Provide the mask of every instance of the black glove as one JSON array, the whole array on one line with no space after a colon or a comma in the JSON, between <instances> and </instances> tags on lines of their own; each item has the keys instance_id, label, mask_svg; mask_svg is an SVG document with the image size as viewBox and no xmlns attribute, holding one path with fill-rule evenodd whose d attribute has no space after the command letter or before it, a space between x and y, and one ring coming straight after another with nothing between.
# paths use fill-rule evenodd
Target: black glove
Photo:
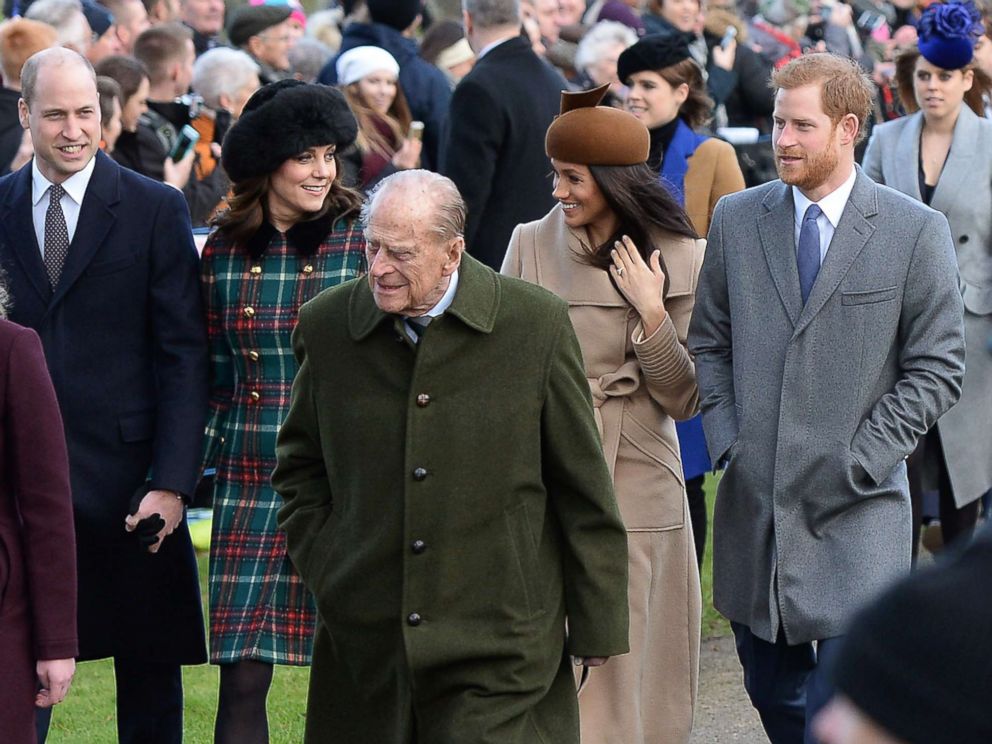
<instances>
[{"instance_id":1,"label":"black glove","mask_svg":"<svg viewBox=\"0 0 992 744\"><path fill-rule=\"evenodd\" d=\"M137 538L142 547L146 549L160 541L158 535L165 525L165 520L157 512L138 522L132 532ZM135 492L130 502L130 509L129 514L133 516L139 510L141 501L151 488L147 483L139 487Z\"/></svg>"}]
</instances>

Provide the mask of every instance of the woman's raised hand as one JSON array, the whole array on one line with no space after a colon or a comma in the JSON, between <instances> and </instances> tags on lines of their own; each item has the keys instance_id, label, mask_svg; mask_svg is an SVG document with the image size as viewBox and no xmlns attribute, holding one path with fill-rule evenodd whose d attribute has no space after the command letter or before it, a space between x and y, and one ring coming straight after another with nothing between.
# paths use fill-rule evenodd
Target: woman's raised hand
<instances>
[{"instance_id":1,"label":"woman's raised hand","mask_svg":"<svg viewBox=\"0 0 992 744\"><path fill-rule=\"evenodd\" d=\"M631 304L641 317L645 337L651 336L664 320L667 315L662 297L665 279L665 275L661 267L660 252L655 250L649 258L649 263L645 263L633 242L628 236L624 235L621 241L617 241L611 253L613 264L609 270L617 287L626 300Z\"/></svg>"},{"instance_id":2,"label":"woman's raised hand","mask_svg":"<svg viewBox=\"0 0 992 744\"><path fill-rule=\"evenodd\" d=\"M418 167L422 146L422 141L412 138L408 138L404 140L402 145L392 158L392 162L394 166L401 170L412 169Z\"/></svg>"}]
</instances>

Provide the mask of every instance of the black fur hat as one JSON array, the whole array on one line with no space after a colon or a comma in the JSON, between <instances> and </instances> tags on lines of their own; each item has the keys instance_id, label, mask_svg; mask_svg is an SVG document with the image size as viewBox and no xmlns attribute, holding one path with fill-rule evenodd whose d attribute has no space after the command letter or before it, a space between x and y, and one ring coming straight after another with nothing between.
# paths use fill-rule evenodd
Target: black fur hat
<instances>
[{"instance_id":1,"label":"black fur hat","mask_svg":"<svg viewBox=\"0 0 992 744\"><path fill-rule=\"evenodd\" d=\"M352 144L357 134L357 123L341 92L333 87L317 84L308 84L294 80L283 80L262 87L253 94L246 104L239 119L226 134L222 150L222 165L232 181L237 182L272 173L287 159L313 146L336 145L339 151Z\"/></svg>"}]
</instances>

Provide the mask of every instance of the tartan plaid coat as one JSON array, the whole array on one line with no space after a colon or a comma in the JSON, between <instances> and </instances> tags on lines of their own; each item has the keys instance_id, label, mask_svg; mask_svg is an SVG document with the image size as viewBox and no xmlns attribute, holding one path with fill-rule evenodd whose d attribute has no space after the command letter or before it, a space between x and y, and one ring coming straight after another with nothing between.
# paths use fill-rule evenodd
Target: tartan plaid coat
<instances>
[{"instance_id":1,"label":"tartan plaid coat","mask_svg":"<svg viewBox=\"0 0 992 744\"><path fill-rule=\"evenodd\" d=\"M288 408L291 387L297 368L290 341L300 306L326 288L356 277L363 271L364 240L356 221L329 218L295 225L285 236L266 223L241 247L214 232L204 248L201 273L210 342L211 394L204 467L217 466L209 575L210 623L210 656L212 663L228 663L249 659L302 666L309 663L315 624L314 603L292 566L286 552L284 533L276 530L276 515L281 501L270 485L270 475L275 465L275 437Z\"/></svg>"}]
</instances>

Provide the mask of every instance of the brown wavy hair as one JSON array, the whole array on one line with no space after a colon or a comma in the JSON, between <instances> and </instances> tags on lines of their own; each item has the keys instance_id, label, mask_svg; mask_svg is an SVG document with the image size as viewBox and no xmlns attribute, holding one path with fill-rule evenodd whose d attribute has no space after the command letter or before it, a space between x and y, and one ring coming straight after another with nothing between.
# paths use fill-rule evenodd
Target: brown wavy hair
<instances>
[{"instance_id":1,"label":"brown wavy hair","mask_svg":"<svg viewBox=\"0 0 992 744\"><path fill-rule=\"evenodd\" d=\"M413 118L402 90L397 81L395 98L385 116L377 113L367 104L359 90L359 86L356 82L342 87L345 98L358 123L358 134L355 142L361 152L374 152L388 160L392 157L395 151L391 143L387 142L372 120L377 118L385 122L393 134L395 142L402 142Z\"/></svg>"},{"instance_id":2,"label":"brown wavy hair","mask_svg":"<svg viewBox=\"0 0 992 744\"><path fill-rule=\"evenodd\" d=\"M914 81L916 61L922 56L917 48L908 48L899 53L895 61L895 74L894 78L900 100L907 114L913 114L920 108L916 99ZM964 94L964 101L974 113L983 118L985 117L984 102L983 98L984 94L992 89L992 80L979 68L973 62L959 69L963 72L972 71L974 76L971 89Z\"/></svg>"},{"instance_id":3,"label":"brown wavy hair","mask_svg":"<svg viewBox=\"0 0 992 744\"><path fill-rule=\"evenodd\" d=\"M708 96L700 68L692 58L686 58L674 64L656 71L672 88L676 88L685 83L688 88L688 96L679 108L678 115L693 129L698 129L709 123L714 106L713 100Z\"/></svg>"},{"instance_id":4,"label":"brown wavy hair","mask_svg":"<svg viewBox=\"0 0 992 744\"><path fill-rule=\"evenodd\" d=\"M252 178L232 184L232 193L228 201L228 208L217 215L210 223L217 228L218 233L236 245L242 245L251 238L268 218L267 197L270 187L271 174ZM335 155L336 174L320 211L306 214L302 221L313 221L332 213L339 219L352 216L357 218L364 198L356 191L341 182L342 171L339 158Z\"/></svg>"}]
</instances>

